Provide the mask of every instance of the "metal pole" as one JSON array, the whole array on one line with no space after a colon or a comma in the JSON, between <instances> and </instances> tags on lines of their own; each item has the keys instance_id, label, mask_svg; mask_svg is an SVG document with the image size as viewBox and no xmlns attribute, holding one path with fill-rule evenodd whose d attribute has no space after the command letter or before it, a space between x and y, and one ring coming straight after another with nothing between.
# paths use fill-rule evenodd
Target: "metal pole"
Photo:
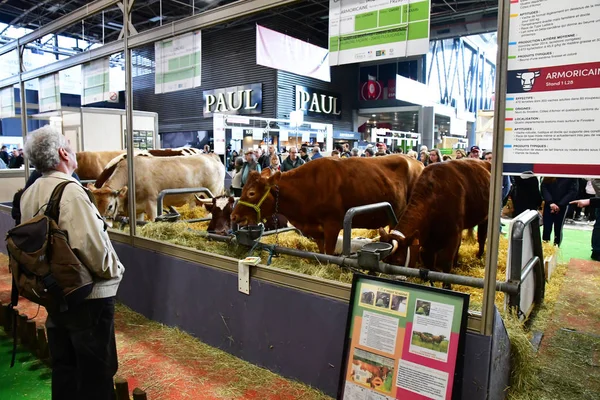
<instances>
[{"instance_id":1,"label":"metal pole","mask_svg":"<svg viewBox=\"0 0 600 400\"><path fill-rule=\"evenodd\" d=\"M487 249L485 259L484 294L483 299L481 333L488 336L492 334L493 329L495 294L495 285L497 274L497 267L500 231L500 219L502 203L501 195L502 185L502 171L503 165L505 117L507 67L510 11L510 2L506 0L499 0L498 13L498 49L496 65L496 100L494 118L493 159L489 206L488 211L488 226Z\"/></svg>"},{"instance_id":2,"label":"metal pole","mask_svg":"<svg viewBox=\"0 0 600 400\"><path fill-rule=\"evenodd\" d=\"M129 183L128 191L129 209L129 215L132 221L136 221L135 186L135 177L133 151L133 99L132 84L131 53L128 45L129 39L129 0L123 0L123 21L125 68L125 94L126 116L127 146L128 184ZM130 237L136 236L136 224L130 224Z\"/></svg>"},{"instance_id":3,"label":"metal pole","mask_svg":"<svg viewBox=\"0 0 600 400\"><path fill-rule=\"evenodd\" d=\"M17 38L17 47L19 67L19 76L20 98L21 117L22 129L22 133L23 143L24 145L27 137L27 107L25 87L25 83L22 78L22 73L26 71L24 71L23 53L25 50L25 45L21 45L19 40ZM24 157L25 176L24 177L26 183L28 179L30 174L28 158Z\"/></svg>"},{"instance_id":4,"label":"metal pole","mask_svg":"<svg viewBox=\"0 0 600 400\"><path fill-rule=\"evenodd\" d=\"M392 207L387 201L378 203L355 207L351 208L346 212L343 223L343 249L342 254L345 256L349 256L351 251L351 239L352 221L355 216L358 215L380 210L385 210L388 216L391 228L393 229L399 223Z\"/></svg>"}]
</instances>

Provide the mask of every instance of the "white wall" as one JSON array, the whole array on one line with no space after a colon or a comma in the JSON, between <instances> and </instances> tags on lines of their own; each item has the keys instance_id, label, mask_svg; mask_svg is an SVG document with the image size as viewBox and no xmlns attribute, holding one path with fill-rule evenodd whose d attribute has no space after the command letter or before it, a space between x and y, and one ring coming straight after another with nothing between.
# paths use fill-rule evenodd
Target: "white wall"
<instances>
[{"instance_id":1,"label":"white wall","mask_svg":"<svg viewBox=\"0 0 600 400\"><path fill-rule=\"evenodd\" d=\"M122 134L121 115L117 114L87 112L82 108L83 116L83 150L88 151L99 151L122 150Z\"/></svg>"}]
</instances>

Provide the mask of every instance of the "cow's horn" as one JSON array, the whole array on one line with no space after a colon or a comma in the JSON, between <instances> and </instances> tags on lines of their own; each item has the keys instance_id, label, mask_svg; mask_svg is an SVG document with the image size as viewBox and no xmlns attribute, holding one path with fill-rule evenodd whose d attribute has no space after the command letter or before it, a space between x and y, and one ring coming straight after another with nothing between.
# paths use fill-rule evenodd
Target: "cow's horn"
<instances>
[{"instance_id":1,"label":"cow's horn","mask_svg":"<svg viewBox=\"0 0 600 400\"><path fill-rule=\"evenodd\" d=\"M392 244L393 246L392 250L390 254L394 254L397 250L399 245L397 240L392 240Z\"/></svg>"},{"instance_id":2,"label":"cow's horn","mask_svg":"<svg viewBox=\"0 0 600 400\"><path fill-rule=\"evenodd\" d=\"M406 239L405 235L399 231L395 230L393 230L389 232L391 233L389 234L397 236L402 239Z\"/></svg>"}]
</instances>

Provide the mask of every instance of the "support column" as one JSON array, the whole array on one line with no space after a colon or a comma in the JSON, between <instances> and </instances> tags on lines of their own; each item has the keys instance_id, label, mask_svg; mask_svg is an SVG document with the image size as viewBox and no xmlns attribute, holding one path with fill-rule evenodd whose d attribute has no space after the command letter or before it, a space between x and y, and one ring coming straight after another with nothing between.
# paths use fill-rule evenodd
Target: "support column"
<instances>
[{"instance_id":1,"label":"support column","mask_svg":"<svg viewBox=\"0 0 600 400\"><path fill-rule=\"evenodd\" d=\"M424 145L428 147L428 149L432 148L434 144L434 117L435 119L434 107L427 107L423 106L419 113L419 120L418 129L422 136L420 145Z\"/></svg>"},{"instance_id":2,"label":"support column","mask_svg":"<svg viewBox=\"0 0 600 400\"><path fill-rule=\"evenodd\" d=\"M25 49L25 45L21 45L19 39L17 39L17 48L19 68L19 76L20 98L21 119L22 131L23 144L25 144L28 130L27 123L27 106L25 86L22 75L25 71L24 70L23 53ZM28 157L24 157L25 183L26 183L28 179L30 174L30 170L29 166Z\"/></svg>"},{"instance_id":3,"label":"support column","mask_svg":"<svg viewBox=\"0 0 600 400\"><path fill-rule=\"evenodd\" d=\"M128 182L128 190L130 226L130 236L133 237L136 233L136 225L135 182L134 160L133 153L133 101L132 82L131 51L129 48L129 42L130 30L128 29L130 22L130 11L129 0L123 0L124 9L129 11L123 13L125 70L125 96L126 118L127 144Z\"/></svg>"}]
</instances>

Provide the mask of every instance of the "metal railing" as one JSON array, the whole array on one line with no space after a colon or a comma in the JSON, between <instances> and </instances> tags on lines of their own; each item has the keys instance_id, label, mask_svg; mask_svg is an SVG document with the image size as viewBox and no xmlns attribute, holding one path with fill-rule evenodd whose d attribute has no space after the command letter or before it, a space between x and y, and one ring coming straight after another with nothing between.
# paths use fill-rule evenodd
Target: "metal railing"
<instances>
[{"instance_id":1,"label":"metal railing","mask_svg":"<svg viewBox=\"0 0 600 400\"><path fill-rule=\"evenodd\" d=\"M163 213L163 200L165 196L170 195L186 194L197 193L203 193L207 194L211 198L215 197L209 189L204 187L199 188L186 188L170 189L166 189L160 192L157 199L157 216L161 216Z\"/></svg>"},{"instance_id":2,"label":"metal railing","mask_svg":"<svg viewBox=\"0 0 600 400\"><path fill-rule=\"evenodd\" d=\"M393 209L389 202L380 202L351 208L346 212L343 223L343 245L342 254L345 256L349 256L351 252L351 239L352 221L355 216L381 210L385 210L393 226L397 225L398 221Z\"/></svg>"}]
</instances>

